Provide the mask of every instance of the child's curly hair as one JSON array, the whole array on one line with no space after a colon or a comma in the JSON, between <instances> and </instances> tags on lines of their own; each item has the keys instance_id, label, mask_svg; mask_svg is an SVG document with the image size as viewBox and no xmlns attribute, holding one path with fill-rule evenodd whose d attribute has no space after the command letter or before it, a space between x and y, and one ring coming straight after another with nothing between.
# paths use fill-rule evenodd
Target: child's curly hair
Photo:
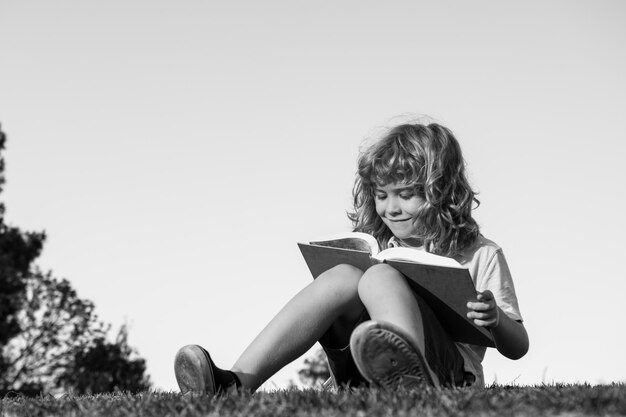
<instances>
[{"instance_id":1,"label":"child's curly hair","mask_svg":"<svg viewBox=\"0 0 626 417\"><path fill-rule=\"evenodd\" d=\"M390 130L387 134L361 154L358 161L358 172L353 190L354 211L347 215L353 221L354 230L371 234L377 238L381 248L386 248L390 239L393 235L376 212L374 194L375 187L393 183L415 184L417 194L426 200L418 215L417 231L426 249L430 252L446 256L454 256L473 243L479 234L479 226L471 215L473 201L479 204L475 193L471 188L465 174L465 164L459 144L450 130L436 123L426 124L402 124Z\"/></svg>"}]
</instances>

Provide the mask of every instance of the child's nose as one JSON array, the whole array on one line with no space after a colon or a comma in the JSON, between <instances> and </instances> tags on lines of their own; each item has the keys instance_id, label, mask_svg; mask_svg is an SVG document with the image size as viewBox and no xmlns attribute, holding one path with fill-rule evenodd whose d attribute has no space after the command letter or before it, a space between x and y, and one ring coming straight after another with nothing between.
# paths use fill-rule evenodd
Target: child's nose
<instances>
[{"instance_id":1,"label":"child's nose","mask_svg":"<svg viewBox=\"0 0 626 417\"><path fill-rule=\"evenodd\" d=\"M392 197L388 199L387 212L390 215L396 215L401 213L401 209L397 198Z\"/></svg>"}]
</instances>

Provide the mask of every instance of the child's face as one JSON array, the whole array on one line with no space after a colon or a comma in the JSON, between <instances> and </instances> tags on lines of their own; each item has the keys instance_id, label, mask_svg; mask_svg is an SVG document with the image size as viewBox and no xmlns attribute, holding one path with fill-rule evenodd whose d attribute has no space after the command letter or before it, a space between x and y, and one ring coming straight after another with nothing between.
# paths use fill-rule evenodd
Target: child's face
<instances>
[{"instance_id":1,"label":"child's face","mask_svg":"<svg viewBox=\"0 0 626 417\"><path fill-rule=\"evenodd\" d=\"M425 202L424 198L418 195L414 184L400 183L394 183L383 186L376 186L375 191L375 205L377 213L395 236L400 239L414 238L418 238L416 225L418 211Z\"/></svg>"}]
</instances>

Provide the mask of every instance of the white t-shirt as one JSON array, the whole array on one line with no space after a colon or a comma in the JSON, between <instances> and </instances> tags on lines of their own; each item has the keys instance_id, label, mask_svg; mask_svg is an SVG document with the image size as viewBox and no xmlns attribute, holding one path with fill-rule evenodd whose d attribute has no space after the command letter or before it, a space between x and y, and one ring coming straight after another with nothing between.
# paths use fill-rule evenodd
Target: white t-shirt
<instances>
[{"instance_id":1,"label":"white t-shirt","mask_svg":"<svg viewBox=\"0 0 626 417\"><path fill-rule=\"evenodd\" d=\"M479 235L475 242L454 258L466 268L468 269L477 291L489 290L493 293L496 303L507 316L516 321L523 321L520 312L511 274L501 248L491 240ZM484 386L484 377L481 363L485 355L486 347L462 343L455 343L464 359L465 371L473 374L476 378L474 385L480 387ZM392 238L388 246L399 246L399 242Z\"/></svg>"}]
</instances>

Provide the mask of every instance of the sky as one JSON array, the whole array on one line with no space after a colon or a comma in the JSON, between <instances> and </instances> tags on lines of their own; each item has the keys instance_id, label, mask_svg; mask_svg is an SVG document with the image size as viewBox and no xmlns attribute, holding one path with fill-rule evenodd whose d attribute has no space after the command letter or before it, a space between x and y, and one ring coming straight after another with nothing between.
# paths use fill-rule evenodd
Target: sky
<instances>
[{"instance_id":1,"label":"sky","mask_svg":"<svg viewBox=\"0 0 626 417\"><path fill-rule=\"evenodd\" d=\"M7 205L6 222L26 230L47 232L47 241L37 266L71 282L81 297L94 301L99 318L117 328L127 322L130 343L145 360L155 389L177 390L173 369L174 354L184 344L199 343L208 349L219 366L229 368L252 339L295 293L312 280L295 243L350 229L347 217L358 152L365 138L400 114L427 114L452 130L462 145L470 180L482 203L474 213L484 235L502 246L512 272L521 310L531 340L528 355L514 362L490 349L483 363L487 383L520 384L626 381L623 296L626 291L624 266L626 139L623 119L626 109L626 3L619 1L345 1L297 2L121 0L102 2L77 0L37 1L0 0L0 123L7 134L6 187L0 198ZM265 387L280 388L297 379L301 358L274 376Z\"/></svg>"}]
</instances>

